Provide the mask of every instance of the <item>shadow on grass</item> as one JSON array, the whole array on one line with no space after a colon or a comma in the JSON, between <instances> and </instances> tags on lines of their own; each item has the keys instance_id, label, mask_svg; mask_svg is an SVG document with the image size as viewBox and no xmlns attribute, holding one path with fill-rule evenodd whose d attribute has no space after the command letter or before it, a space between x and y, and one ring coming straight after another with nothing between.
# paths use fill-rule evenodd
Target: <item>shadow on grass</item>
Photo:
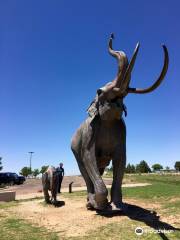
<instances>
[{"instance_id":1,"label":"shadow on grass","mask_svg":"<svg viewBox=\"0 0 180 240\"><path fill-rule=\"evenodd\" d=\"M157 212L148 210L143 208L136 205L135 205L124 203L124 207L125 211L96 211L98 215L105 216L103 217L111 218L115 216L126 216L133 220L139 221L144 223L148 226L158 231L159 230L163 230L158 232L159 236L164 240L169 240L169 238L162 232L165 230L167 230L180 231L180 228L173 227L173 226L165 222L160 221L160 216L157 215Z\"/></svg>"},{"instance_id":2,"label":"shadow on grass","mask_svg":"<svg viewBox=\"0 0 180 240\"><path fill-rule=\"evenodd\" d=\"M49 202L45 204L54 205L54 207L58 207L57 208L61 207L65 205L65 201L57 201L54 203L53 203L49 201Z\"/></svg>"},{"instance_id":3,"label":"shadow on grass","mask_svg":"<svg viewBox=\"0 0 180 240\"><path fill-rule=\"evenodd\" d=\"M57 202L53 205L56 207L61 207L65 205L65 201L55 201Z\"/></svg>"}]
</instances>

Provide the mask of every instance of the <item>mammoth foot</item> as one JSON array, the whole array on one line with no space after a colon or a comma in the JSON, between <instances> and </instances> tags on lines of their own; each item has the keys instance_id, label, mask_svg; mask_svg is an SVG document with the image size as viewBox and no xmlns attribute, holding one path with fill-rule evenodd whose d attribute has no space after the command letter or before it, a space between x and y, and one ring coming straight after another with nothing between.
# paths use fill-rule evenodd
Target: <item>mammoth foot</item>
<instances>
[{"instance_id":1,"label":"mammoth foot","mask_svg":"<svg viewBox=\"0 0 180 240\"><path fill-rule=\"evenodd\" d=\"M89 200L86 205L87 210L95 210L96 208L95 209L95 204L92 204Z\"/></svg>"},{"instance_id":2,"label":"mammoth foot","mask_svg":"<svg viewBox=\"0 0 180 240\"><path fill-rule=\"evenodd\" d=\"M105 209L97 210L97 213L101 215L102 216L112 216L121 215L127 211L128 210L127 207L128 209L127 205L122 203L123 202L119 203L110 202Z\"/></svg>"},{"instance_id":3,"label":"mammoth foot","mask_svg":"<svg viewBox=\"0 0 180 240\"><path fill-rule=\"evenodd\" d=\"M114 203L116 202L111 202L110 205L111 210L114 211L120 211L124 212L127 211L127 205L122 202Z\"/></svg>"},{"instance_id":4,"label":"mammoth foot","mask_svg":"<svg viewBox=\"0 0 180 240\"><path fill-rule=\"evenodd\" d=\"M95 200L95 194L89 193L87 198L87 202L86 206L88 210L93 210L97 208L97 204Z\"/></svg>"},{"instance_id":5,"label":"mammoth foot","mask_svg":"<svg viewBox=\"0 0 180 240\"><path fill-rule=\"evenodd\" d=\"M49 195L44 194L44 199L47 204L50 204L51 203Z\"/></svg>"},{"instance_id":6,"label":"mammoth foot","mask_svg":"<svg viewBox=\"0 0 180 240\"><path fill-rule=\"evenodd\" d=\"M45 199L45 203L47 204L51 204L51 201L49 199Z\"/></svg>"},{"instance_id":7,"label":"mammoth foot","mask_svg":"<svg viewBox=\"0 0 180 240\"><path fill-rule=\"evenodd\" d=\"M57 200L52 199L51 202L52 205L56 205L57 204Z\"/></svg>"},{"instance_id":8,"label":"mammoth foot","mask_svg":"<svg viewBox=\"0 0 180 240\"><path fill-rule=\"evenodd\" d=\"M106 209L108 205L108 201L106 197L103 195L97 194L93 194L89 193L88 196L87 202L86 206L88 210L101 210Z\"/></svg>"}]
</instances>

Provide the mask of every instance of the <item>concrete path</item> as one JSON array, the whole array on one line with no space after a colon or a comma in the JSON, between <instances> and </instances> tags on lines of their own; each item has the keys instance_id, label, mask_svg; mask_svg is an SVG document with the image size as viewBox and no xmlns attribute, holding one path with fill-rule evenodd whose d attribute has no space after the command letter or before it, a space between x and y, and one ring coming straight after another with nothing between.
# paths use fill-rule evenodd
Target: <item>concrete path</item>
<instances>
[{"instance_id":1,"label":"concrete path","mask_svg":"<svg viewBox=\"0 0 180 240\"><path fill-rule=\"evenodd\" d=\"M35 193L20 194L16 194L16 200L30 199L32 198L43 197L43 193L41 192L37 192ZM152 184L146 183L132 183L130 184L123 184L122 187L139 187L151 185ZM72 187L72 191L74 192L81 191L85 191L86 189L86 187L84 186L80 187ZM62 194L63 192L65 193L69 192L69 188L65 187L66 188L62 188L61 190ZM111 188L111 185L106 185L107 188Z\"/></svg>"}]
</instances>

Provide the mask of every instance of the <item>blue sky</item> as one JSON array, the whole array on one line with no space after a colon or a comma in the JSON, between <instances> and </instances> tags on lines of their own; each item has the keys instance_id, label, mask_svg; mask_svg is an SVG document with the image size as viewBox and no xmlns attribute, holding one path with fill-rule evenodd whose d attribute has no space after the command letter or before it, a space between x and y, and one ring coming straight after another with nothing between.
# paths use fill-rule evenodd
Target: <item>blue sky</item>
<instances>
[{"instance_id":1,"label":"blue sky","mask_svg":"<svg viewBox=\"0 0 180 240\"><path fill-rule=\"evenodd\" d=\"M44 165L57 165L60 161L64 162L66 175L79 173L78 168L70 149L70 140L75 130L86 117L86 109L93 98L97 89L113 79L117 70L117 62L107 53L107 42L111 32L115 32L114 48L125 51L130 58L137 42L140 41L140 49L132 75L131 87L146 87L152 84L160 73L163 62L163 53L161 44L165 43L169 49L170 63L168 73L163 83L157 90L150 94L140 95L129 94L125 99L125 103L128 109L128 115L126 119L127 131L127 162L136 164L141 160L145 160L151 165L158 162L165 166L173 167L175 161L180 160L180 110L179 106L180 98L180 60L179 55L180 51L179 12L180 4L178 0L170 1L158 0L146 1L142 0L132 1L104 1L84 1L80 0L74 1L61 0L57 1L41 1L8 0L0 2L0 109L1 113L0 122L0 154L3 158L4 171L19 171L22 167L29 165L29 151L34 151L32 162L32 168L38 168Z\"/></svg>"}]
</instances>

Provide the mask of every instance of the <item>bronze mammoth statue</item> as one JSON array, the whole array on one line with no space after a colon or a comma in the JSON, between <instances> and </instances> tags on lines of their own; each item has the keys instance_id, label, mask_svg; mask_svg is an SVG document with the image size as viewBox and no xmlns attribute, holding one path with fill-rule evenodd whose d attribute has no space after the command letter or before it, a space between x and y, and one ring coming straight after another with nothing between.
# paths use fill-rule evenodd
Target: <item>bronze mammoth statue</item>
<instances>
[{"instance_id":1,"label":"bronze mammoth statue","mask_svg":"<svg viewBox=\"0 0 180 240\"><path fill-rule=\"evenodd\" d=\"M81 125L72 138L71 147L78 164L81 173L86 182L88 195L87 198L87 209L96 209L100 210L104 209L121 210L123 209L122 196L122 192L121 188L124 171L126 163L126 127L122 116L124 111L126 116L126 109L123 100L126 95L130 93L142 94L150 92L154 90L160 85L166 74L168 67L169 58L167 49L165 45L162 46L164 51L164 64L160 75L153 85L148 88L144 89L133 88L129 87L131 77L131 73L135 62L139 47L139 43L137 44L130 62L128 62L128 59L125 53L121 51L115 51L112 47L113 34L112 33L109 42L109 53L118 60L118 70L117 75L114 80L97 90L97 94L94 100L88 109L89 116ZM108 166L112 159L113 173L113 180L111 190L111 199L109 204L107 198L108 192L101 176L103 173L106 166Z\"/></svg>"},{"instance_id":2,"label":"bronze mammoth statue","mask_svg":"<svg viewBox=\"0 0 180 240\"><path fill-rule=\"evenodd\" d=\"M50 168L49 166L45 173L43 173L42 178L42 184L43 188L44 198L47 204L48 203L56 204L57 200L56 198L57 196L59 179L58 172L57 173L56 168L51 166ZM49 192L50 190L51 195L50 197Z\"/></svg>"}]
</instances>

